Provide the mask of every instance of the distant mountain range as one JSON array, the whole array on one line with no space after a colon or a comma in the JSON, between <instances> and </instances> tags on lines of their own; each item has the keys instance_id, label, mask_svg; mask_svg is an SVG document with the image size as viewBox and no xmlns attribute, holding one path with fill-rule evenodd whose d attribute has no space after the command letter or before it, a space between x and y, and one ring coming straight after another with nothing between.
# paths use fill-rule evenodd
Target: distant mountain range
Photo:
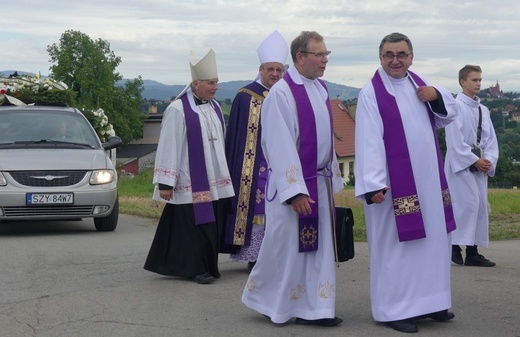
<instances>
[{"instance_id":1,"label":"distant mountain range","mask_svg":"<svg viewBox=\"0 0 520 337\"><path fill-rule=\"evenodd\" d=\"M143 80L143 85L144 89L142 95L146 99L169 100L175 97L184 89L185 85L168 85L152 80ZM329 91L330 98L337 98L343 100L349 100L357 97L360 90L361 89L325 81ZM219 82L219 88L216 95L216 99L223 101L226 99L233 99L237 91L244 86L250 83L252 81L231 81L227 82ZM14 70L0 70L0 77L6 77L16 72ZM34 74L22 71L16 71L20 75L25 75L34 76ZM124 84L125 79L117 83L120 85Z\"/></svg>"},{"instance_id":2,"label":"distant mountain range","mask_svg":"<svg viewBox=\"0 0 520 337\"><path fill-rule=\"evenodd\" d=\"M151 80L143 80L144 87L143 98L149 99L168 100L180 93L184 89L185 85L167 85ZM343 100L349 100L357 97L360 89L325 81L329 91L330 98L337 98ZM238 90L251 82L252 81L231 81L227 82L219 82L219 88L216 94L216 99L223 101L226 99L233 99Z\"/></svg>"}]
</instances>

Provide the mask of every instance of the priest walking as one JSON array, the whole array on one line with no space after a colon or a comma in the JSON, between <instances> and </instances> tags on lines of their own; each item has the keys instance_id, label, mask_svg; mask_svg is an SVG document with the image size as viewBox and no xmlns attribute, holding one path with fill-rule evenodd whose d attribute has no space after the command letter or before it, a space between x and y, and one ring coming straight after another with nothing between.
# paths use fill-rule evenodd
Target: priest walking
<instances>
[{"instance_id":1,"label":"priest walking","mask_svg":"<svg viewBox=\"0 0 520 337\"><path fill-rule=\"evenodd\" d=\"M262 107L261 116L262 136L262 149L269 168L266 191L266 230L256 265L250 274L241 298L245 305L269 318L273 323L285 323L294 318L296 324L305 325L336 326L343 321L335 315L336 282L333 232L333 207L332 194L342 189L342 181L334 151L331 107L326 86L319 78L324 74L329 54L322 36L315 32L303 32L291 42L291 54L294 65L289 68L282 79L273 86Z\"/></svg>"},{"instance_id":2,"label":"priest walking","mask_svg":"<svg viewBox=\"0 0 520 337\"><path fill-rule=\"evenodd\" d=\"M265 223L265 187L267 175L267 164L262 152L261 145L260 111L264 100L272 86L281 79L284 71L284 64L288 55L288 46L282 35L276 30L261 42L257 49L257 53L260 60L259 72L255 81L240 89L234 98L229 118L226 135L226 156L236 195L232 199L232 204L227 215L225 242L226 251L229 244L238 250L230 257L235 260L248 262L249 272L256 262L264 235Z\"/></svg>"},{"instance_id":3,"label":"priest walking","mask_svg":"<svg viewBox=\"0 0 520 337\"><path fill-rule=\"evenodd\" d=\"M153 199L166 202L144 268L159 274L189 278L200 284L207 284L220 277L218 266L219 245L224 226L224 204L234 193L225 157L224 146L224 121L222 112L218 104L214 99L218 86L218 80L215 53L211 50L201 59L192 53L190 60L192 82L168 107L164 113L156 156L153 180L155 186Z\"/></svg>"},{"instance_id":4,"label":"priest walking","mask_svg":"<svg viewBox=\"0 0 520 337\"><path fill-rule=\"evenodd\" d=\"M367 202L364 207L370 255L370 293L373 318L401 332L418 332L416 321L425 318L443 321L451 320L455 315L448 311L451 305L450 271L451 247L450 232L455 229L454 217L435 130L452 122L458 113L457 105L451 93L443 88L428 86L423 78L408 70L414 57L412 44L409 38L399 33L393 33L383 38L379 47L380 68L376 71L371 81L364 86L359 94L356 115L355 151L356 155L355 190L356 197Z\"/></svg>"}]
</instances>

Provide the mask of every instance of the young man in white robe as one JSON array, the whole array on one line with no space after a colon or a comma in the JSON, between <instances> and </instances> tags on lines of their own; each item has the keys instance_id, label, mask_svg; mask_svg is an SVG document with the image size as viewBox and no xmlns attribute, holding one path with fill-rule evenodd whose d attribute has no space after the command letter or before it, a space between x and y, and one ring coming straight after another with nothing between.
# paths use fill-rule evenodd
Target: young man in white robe
<instances>
[{"instance_id":1,"label":"young man in white robe","mask_svg":"<svg viewBox=\"0 0 520 337\"><path fill-rule=\"evenodd\" d=\"M488 108L481 104L478 96L476 96L480 89L482 79L480 67L475 65L466 65L459 72L459 83L463 91L457 95L456 99L460 109L460 115L455 122L446 127L446 142L447 146L446 163L446 174L452 198L457 228L452 234L452 262L461 265L471 266L494 267L496 263L487 259L483 255L478 253L477 246L487 247L489 243L489 220L487 194L487 186L488 176L494 177L498 158L498 143ZM463 261L460 245L466 245L466 257Z\"/></svg>"},{"instance_id":2,"label":"young man in white robe","mask_svg":"<svg viewBox=\"0 0 520 337\"><path fill-rule=\"evenodd\" d=\"M392 33L383 38L379 47L380 67L370 82L365 85L359 94L356 116L355 152L356 156L355 177L355 196L366 202L364 207L370 255L370 292L373 319L401 332L418 332L416 321L422 318L431 318L438 321L447 321L455 316L446 309L451 308L450 268L451 243L450 234L455 225L436 136L435 129L451 123L458 114L457 104L449 91L439 87L427 86L424 79L408 70L414 57L411 41L404 34Z\"/></svg>"},{"instance_id":3,"label":"young man in white robe","mask_svg":"<svg viewBox=\"0 0 520 337\"><path fill-rule=\"evenodd\" d=\"M262 149L269 167L269 173L266 190L266 226L264 238L256 264L250 274L241 299L245 305L269 318L273 323L285 323L296 317L295 323L303 325L338 326L343 320L335 316L336 277L333 232L333 208L332 195L342 189L342 181L334 150L332 120L329 97L325 84L317 78L323 76L328 60L329 53L321 35L315 32L302 32L291 44L291 54L294 65L289 68L282 79L272 87L263 104L261 112L262 140Z\"/></svg>"}]
</instances>

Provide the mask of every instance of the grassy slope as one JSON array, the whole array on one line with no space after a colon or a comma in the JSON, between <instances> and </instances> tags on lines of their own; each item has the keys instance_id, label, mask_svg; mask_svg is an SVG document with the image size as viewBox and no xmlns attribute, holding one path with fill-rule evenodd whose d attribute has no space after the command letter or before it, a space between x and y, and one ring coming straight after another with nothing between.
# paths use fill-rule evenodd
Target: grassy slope
<instances>
[{"instance_id":1,"label":"grassy slope","mask_svg":"<svg viewBox=\"0 0 520 337\"><path fill-rule=\"evenodd\" d=\"M490 240L515 239L520 238L520 190L515 190L491 189L488 194L488 199L491 207L490 222ZM121 178L119 183L120 207L120 212L123 213L159 219L162 210L163 204L152 200L151 197L153 192L152 177L152 170L148 170L131 179L127 178ZM355 224L354 230L356 241L366 241L366 236L364 215L362 202L354 198L354 192L352 188L348 188L335 195L336 204L352 208L354 214Z\"/></svg>"}]
</instances>

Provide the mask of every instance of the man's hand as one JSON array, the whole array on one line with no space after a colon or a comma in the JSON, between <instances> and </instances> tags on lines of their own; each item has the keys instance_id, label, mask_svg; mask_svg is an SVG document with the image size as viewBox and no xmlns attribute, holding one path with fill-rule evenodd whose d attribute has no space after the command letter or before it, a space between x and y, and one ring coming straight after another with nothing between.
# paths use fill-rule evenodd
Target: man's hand
<instances>
[{"instance_id":1,"label":"man's hand","mask_svg":"<svg viewBox=\"0 0 520 337\"><path fill-rule=\"evenodd\" d=\"M385 196L384 192L388 191L391 188L387 186L383 189L383 190L377 193L369 199L374 203L376 204L380 204L385 201Z\"/></svg>"},{"instance_id":2,"label":"man's hand","mask_svg":"<svg viewBox=\"0 0 520 337\"><path fill-rule=\"evenodd\" d=\"M171 200L173 196L173 189L170 189L166 190L160 190L159 193L161 198L165 200Z\"/></svg>"},{"instance_id":3,"label":"man's hand","mask_svg":"<svg viewBox=\"0 0 520 337\"><path fill-rule=\"evenodd\" d=\"M491 169L492 165L492 163L487 159L483 158L479 158L474 164L475 167L480 171L485 173L489 171Z\"/></svg>"},{"instance_id":4,"label":"man's hand","mask_svg":"<svg viewBox=\"0 0 520 337\"><path fill-rule=\"evenodd\" d=\"M304 195L302 194L293 199L291 203L291 206L296 213L303 215L310 215L312 212L310 204L314 204L315 202L314 200L309 197L311 196Z\"/></svg>"},{"instance_id":5,"label":"man's hand","mask_svg":"<svg viewBox=\"0 0 520 337\"><path fill-rule=\"evenodd\" d=\"M416 92L418 97L422 102L426 102L433 101L439 99L438 94L434 87L430 86L424 86L416 89Z\"/></svg>"}]
</instances>

